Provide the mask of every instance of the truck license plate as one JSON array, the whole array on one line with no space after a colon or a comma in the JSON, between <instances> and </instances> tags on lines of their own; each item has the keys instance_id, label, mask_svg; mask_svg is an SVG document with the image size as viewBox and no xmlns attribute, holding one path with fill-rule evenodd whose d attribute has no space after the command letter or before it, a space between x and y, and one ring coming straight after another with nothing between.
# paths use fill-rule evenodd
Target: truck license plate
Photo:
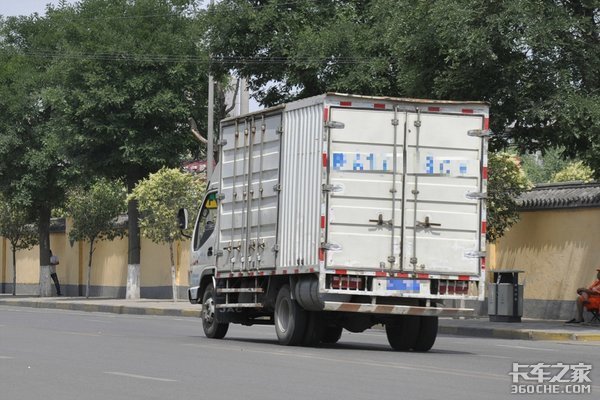
<instances>
[{"instance_id":1,"label":"truck license plate","mask_svg":"<svg viewBox=\"0 0 600 400\"><path fill-rule=\"evenodd\" d=\"M392 290L399 291L405 293L420 293L420 280L402 279L397 279L391 278L393 279L388 279L387 284L387 289Z\"/></svg>"}]
</instances>

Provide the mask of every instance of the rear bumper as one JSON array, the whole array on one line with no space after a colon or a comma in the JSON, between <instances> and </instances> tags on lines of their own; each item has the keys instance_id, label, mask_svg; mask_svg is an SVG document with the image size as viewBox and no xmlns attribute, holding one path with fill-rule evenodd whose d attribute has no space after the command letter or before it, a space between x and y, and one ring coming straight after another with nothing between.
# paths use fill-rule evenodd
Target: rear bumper
<instances>
[{"instance_id":1,"label":"rear bumper","mask_svg":"<svg viewBox=\"0 0 600 400\"><path fill-rule=\"evenodd\" d=\"M426 307L414 306L392 305L382 305L363 303L355 303L339 302L325 301L323 311L345 312L368 313L376 314L399 315L439 316L440 317L468 317L474 315L474 309L464 308L446 308Z\"/></svg>"}]
</instances>

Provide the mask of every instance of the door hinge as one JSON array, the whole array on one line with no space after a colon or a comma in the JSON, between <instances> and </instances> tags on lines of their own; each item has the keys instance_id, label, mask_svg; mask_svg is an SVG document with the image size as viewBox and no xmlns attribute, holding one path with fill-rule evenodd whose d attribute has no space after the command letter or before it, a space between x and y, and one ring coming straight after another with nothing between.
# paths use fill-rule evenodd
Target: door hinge
<instances>
[{"instance_id":1,"label":"door hinge","mask_svg":"<svg viewBox=\"0 0 600 400\"><path fill-rule=\"evenodd\" d=\"M392 119L391 122L393 126L398 126L399 124L399 120L397 119Z\"/></svg>"},{"instance_id":2,"label":"door hinge","mask_svg":"<svg viewBox=\"0 0 600 400\"><path fill-rule=\"evenodd\" d=\"M278 127L276 131L276 134L281 135L283 135L284 131L283 132L283 127Z\"/></svg>"},{"instance_id":3,"label":"door hinge","mask_svg":"<svg viewBox=\"0 0 600 400\"><path fill-rule=\"evenodd\" d=\"M322 187L322 191L327 192L338 193L343 191L343 186L341 185L323 184Z\"/></svg>"},{"instance_id":4,"label":"door hinge","mask_svg":"<svg viewBox=\"0 0 600 400\"><path fill-rule=\"evenodd\" d=\"M487 129L473 129L475 130L470 130L467 132L468 136L475 137L489 137L493 135L493 133L491 130Z\"/></svg>"},{"instance_id":5,"label":"door hinge","mask_svg":"<svg viewBox=\"0 0 600 400\"><path fill-rule=\"evenodd\" d=\"M342 246L340 244L330 243L322 243L321 246L322 249L330 251L340 251L342 250Z\"/></svg>"},{"instance_id":6,"label":"door hinge","mask_svg":"<svg viewBox=\"0 0 600 400\"><path fill-rule=\"evenodd\" d=\"M414 126L418 128L419 127L421 127L422 123L420 120L415 120L414 122Z\"/></svg>"},{"instance_id":7,"label":"door hinge","mask_svg":"<svg viewBox=\"0 0 600 400\"><path fill-rule=\"evenodd\" d=\"M468 192L466 193L466 197L467 199L476 200L484 200L488 198L487 193L479 192Z\"/></svg>"},{"instance_id":8,"label":"door hinge","mask_svg":"<svg viewBox=\"0 0 600 400\"><path fill-rule=\"evenodd\" d=\"M223 147L227 145L227 141L228 140L224 139L217 142L217 144L218 146Z\"/></svg>"},{"instance_id":9,"label":"door hinge","mask_svg":"<svg viewBox=\"0 0 600 400\"><path fill-rule=\"evenodd\" d=\"M281 189L281 184L277 184L275 185L274 185L273 189L275 192L279 192L283 189Z\"/></svg>"},{"instance_id":10,"label":"door hinge","mask_svg":"<svg viewBox=\"0 0 600 400\"><path fill-rule=\"evenodd\" d=\"M324 124L326 128L333 129L343 129L345 128L345 124L341 122L335 121L328 121Z\"/></svg>"},{"instance_id":11,"label":"door hinge","mask_svg":"<svg viewBox=\"0 0 600 400\"><path fill-rule=\"evenodd\" d=\"M469 251L463 254L467 258L485 258L487 254L485 251Z\"/></svg>"}]
</instances>

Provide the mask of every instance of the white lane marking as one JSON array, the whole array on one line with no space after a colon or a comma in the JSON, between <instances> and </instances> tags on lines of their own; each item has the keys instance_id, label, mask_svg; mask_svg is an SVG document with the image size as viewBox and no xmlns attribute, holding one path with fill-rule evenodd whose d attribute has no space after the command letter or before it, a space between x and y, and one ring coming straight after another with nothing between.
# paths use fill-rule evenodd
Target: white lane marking
<instances>
[{"instance_id":1,"label":"white lane marking","mask_svg":"<svg viewBox=\"0 0 600 400\"><path fill-rule=\"evenodd\" d=\"M476 371L454 369L447 369L429 365L417 366L413 364L403 364L390 362L371 360L354 360L335 357L327 357L309 353L299 353L288 351L274 351L256 350L245 348L243 353L255 353L263 355L267 355L310 359L338 363L342 363L382 368L391 368L403 370L418 371L429 373L435 373L439 374L473 378L478 377L483 379L487 379L505 381L506 379L505 374L495 374ZM239 352L241 348L223 346L192 344L182 344L182 345L209 349L214 350L225 350Z\"/></svg>"},{"instance_id":2,"label":"white lane marking","mask_svg":"<svg viewBox=\"0 0 600 400\"><path fill-rule=\"evenodd\" d=\"M133 374L118 372L110 371L104 372L106 374L131 378L147 380L151 380L163 382L177 382L176 380L170 379L161 378L153 377L146 376Z\"/></svg>"},{"instance_id":3,"label":"white lane marking","mask_svg":"<svg viewBox=\"0 0 600 400\"><path fill-rule=\"evenodd\" d=\"M505 359L512 359L512 357L500 356L493 355L481 354L476 354L476 356L487 358Z\"/></svg>"},{"instance_id":4,"label":"white lane marking","mask_svg":"<svg viewBox=\"0 0 600 400\"><path fill-rule=\"evenodd\" d=\"M494 346L500 347L504 347L514 349L534 350L535 351L545 351L554 352L558 351L557 349L539 348L522 346L506 345L497 344Z\"/></svg>"},{"instance_id":5,"label":"white lane marking","mask_svg":"<svg viewBox=\"0 0 600 400\"><path fill-rule=\"evenodd\" d=\"M14 357L8 356L1 356L0 354L0 359L6 359L4 360L14 359Z\"/></svg>"},{"instance_id":6,"label":"white lane marking","mask_svg":"<svg viewBox=\"0 0 600 400\"><path fill-rule=\"evenodd\" d=\"M94 319L86 319L84 320L88 322L105 323L113 323L113 321L98 320Z\"/></svg>"},{"instance_id":7,"label":"white lane marking","mask_svg":"<svg viewBox=\"0 0 600 400\"><path fill-rule=\"evenodd\" d=\"M57 331L55 332L63 334L72 335L86 336L99 337L103 335L99 334L92 333L80 332L62 331Z\"/></svg>"}]
</instances>

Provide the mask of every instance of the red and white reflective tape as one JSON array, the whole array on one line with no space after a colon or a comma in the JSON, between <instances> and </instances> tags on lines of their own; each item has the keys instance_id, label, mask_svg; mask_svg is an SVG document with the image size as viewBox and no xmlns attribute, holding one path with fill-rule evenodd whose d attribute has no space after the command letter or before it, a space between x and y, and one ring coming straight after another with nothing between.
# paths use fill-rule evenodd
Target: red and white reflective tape
<instances>
[{"instance_id":1,"label":"red and white reflective tape","mask_svg":"<svg viewBox=\"0 0 600 400\"><path fill-rule=\"evenodd\" d=\"M324 301L324 311L352 312L361 313L389 314L406 315L437 316L471 316L474 310L463 308L447 308L425 307L412 306L390 305L383 305L358 303L332 302Z\"/></svg>"},{"instance_id":2,"label":"red and white reflective tape","mask_svg":"<svg viewBox=\"0 0 600 400\"><path fill-rule=\"evenodd\" d=\"M322 191L321 198L321 208L319 225L320 227L320 243L326 243L326 231L327 219L326 207L327 193ZM322 182L323 184L327 183L329 162L328 145L328 140L322 140ZM325 262L326 252L323 248L319 248L318 253L318 258L320 270L323 271L325 267ZM328 123L330 116L330 110L329 106L325 106L323 112L323 117L324 123Z\"/></svg>"},{"instance_id":3,"label":"red and white reflective tape","mask_svg":"<svg viewBox=\"0 0 600 400\"><path fill-rule=\"evenodd\" d=\"M430 274L424 273L402 272L379 271L373 270L372 271L366 270L333 269L327 271L327 274L344 275L372 276L377 277L402 278L405 279L416 279L429 280L433 279L446 280L469 281L475 281L479 280L479 276L463 275L450 275Z\"/></svg>"},{"instance_id":4,"label":"red and white reflective tape","mask_svg":"<svg viewBox=\"0 0 600 400\"><path fill-rule=\"evenodd\" d=\"M487 193L488 187L488 137L483 137L482 154L481 187L481 193ZM480 204L481 210L481 226L480 251L485 253L486 249L487 218L487 209L486 202L482 201ZM483 121L483 130L489 129L489 116L485 114ZM482 258L481 269L485 270L485 258Z\"/></svg>"}]
</instances>

